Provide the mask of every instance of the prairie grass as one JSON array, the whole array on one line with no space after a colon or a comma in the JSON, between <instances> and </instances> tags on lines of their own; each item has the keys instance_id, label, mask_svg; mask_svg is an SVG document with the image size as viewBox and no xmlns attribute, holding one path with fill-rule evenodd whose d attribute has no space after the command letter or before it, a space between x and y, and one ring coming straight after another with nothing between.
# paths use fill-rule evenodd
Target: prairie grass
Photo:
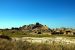
<instances>
[{"instance_id":1,"label":"prairie grass","mask_svg":"<svg viewBox=\"0 0 75 50\"><path fill-rule=\"evenodd\" d=\"M30 43L26 41L22 42L24 41L9 41L4 39L0 39L0 50L75 50L75 44L58 44L54 43L50 44L46 44L44 43L45 44L40 43L42 44L38 43Z\"/></svg>"}]
</instances>

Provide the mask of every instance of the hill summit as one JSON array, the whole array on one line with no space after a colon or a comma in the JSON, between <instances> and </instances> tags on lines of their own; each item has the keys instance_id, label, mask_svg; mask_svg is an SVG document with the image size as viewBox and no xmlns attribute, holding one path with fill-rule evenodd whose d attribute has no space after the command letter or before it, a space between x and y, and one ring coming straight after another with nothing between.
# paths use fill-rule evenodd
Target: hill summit
<instances>
[{"instance_id":1,"label":"hill summit","mask_svg":"<svg viewBox=\"0 0 75 50\"><path fill-rule=\"evenodd\" d=\"M49 28L45 25L43 25L37 22L36 24L25 25L20 28L22 30L48 30Z\"/></svg>"}]
</instances>

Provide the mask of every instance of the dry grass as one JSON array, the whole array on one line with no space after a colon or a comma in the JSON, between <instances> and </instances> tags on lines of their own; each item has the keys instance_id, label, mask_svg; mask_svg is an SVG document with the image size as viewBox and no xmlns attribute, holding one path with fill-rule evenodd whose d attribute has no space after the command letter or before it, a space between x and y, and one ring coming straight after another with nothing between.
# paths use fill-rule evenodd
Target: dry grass
<instances>
[{"instance_id":1,"label":"dry grass","mask_svg":"<svg viewBox=\"0 0 75 50\"><path fill-rule=\"evenodd\" d=\"M34 44L24 41L25 42L21 41L9 41L4 39L0 39L0 50L75 50L75 45L73 44L58 44L54 43L50 44L44 44L34 43Z\"/></svg>"}]
</instances>

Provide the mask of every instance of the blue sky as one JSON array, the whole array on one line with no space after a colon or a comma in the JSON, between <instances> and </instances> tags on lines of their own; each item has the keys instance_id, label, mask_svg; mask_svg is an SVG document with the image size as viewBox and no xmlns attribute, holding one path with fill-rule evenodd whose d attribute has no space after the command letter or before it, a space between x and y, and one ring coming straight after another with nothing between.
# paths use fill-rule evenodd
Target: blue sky
<instances>
[{"instance_id":1,"label":"blue sky","mask_svg":"<svg viewBox=\"0 0 75 50\"><path fill-rule=\"evenodd\" d=\"M75 1L73 0L0 0L0 28L8 28L15 27L19 27L23 25L33 24L34 23L38 22L44 24L45 24L49 27L52 28L67 27L75 28Z\"/></svg>"}]
</instances>

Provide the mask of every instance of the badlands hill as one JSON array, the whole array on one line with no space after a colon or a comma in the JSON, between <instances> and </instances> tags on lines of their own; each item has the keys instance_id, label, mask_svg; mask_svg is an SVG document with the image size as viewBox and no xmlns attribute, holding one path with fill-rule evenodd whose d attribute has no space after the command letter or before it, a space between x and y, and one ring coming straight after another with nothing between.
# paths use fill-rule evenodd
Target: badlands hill
<instances>
[{"instance_id":1,"label":"badlands hill","mask_svg":"<svg viewBox=\"0 0 75 50\"><path fill-rule=\"evenodd\" d=\"M47 27L49 26L43 25L37 22L36 24L25 25L19 28L20 30L25 31L31 31L33 33L41 33L39 34L46 32L50 32L51 30Z\"/></svg>"}]
</instances>

